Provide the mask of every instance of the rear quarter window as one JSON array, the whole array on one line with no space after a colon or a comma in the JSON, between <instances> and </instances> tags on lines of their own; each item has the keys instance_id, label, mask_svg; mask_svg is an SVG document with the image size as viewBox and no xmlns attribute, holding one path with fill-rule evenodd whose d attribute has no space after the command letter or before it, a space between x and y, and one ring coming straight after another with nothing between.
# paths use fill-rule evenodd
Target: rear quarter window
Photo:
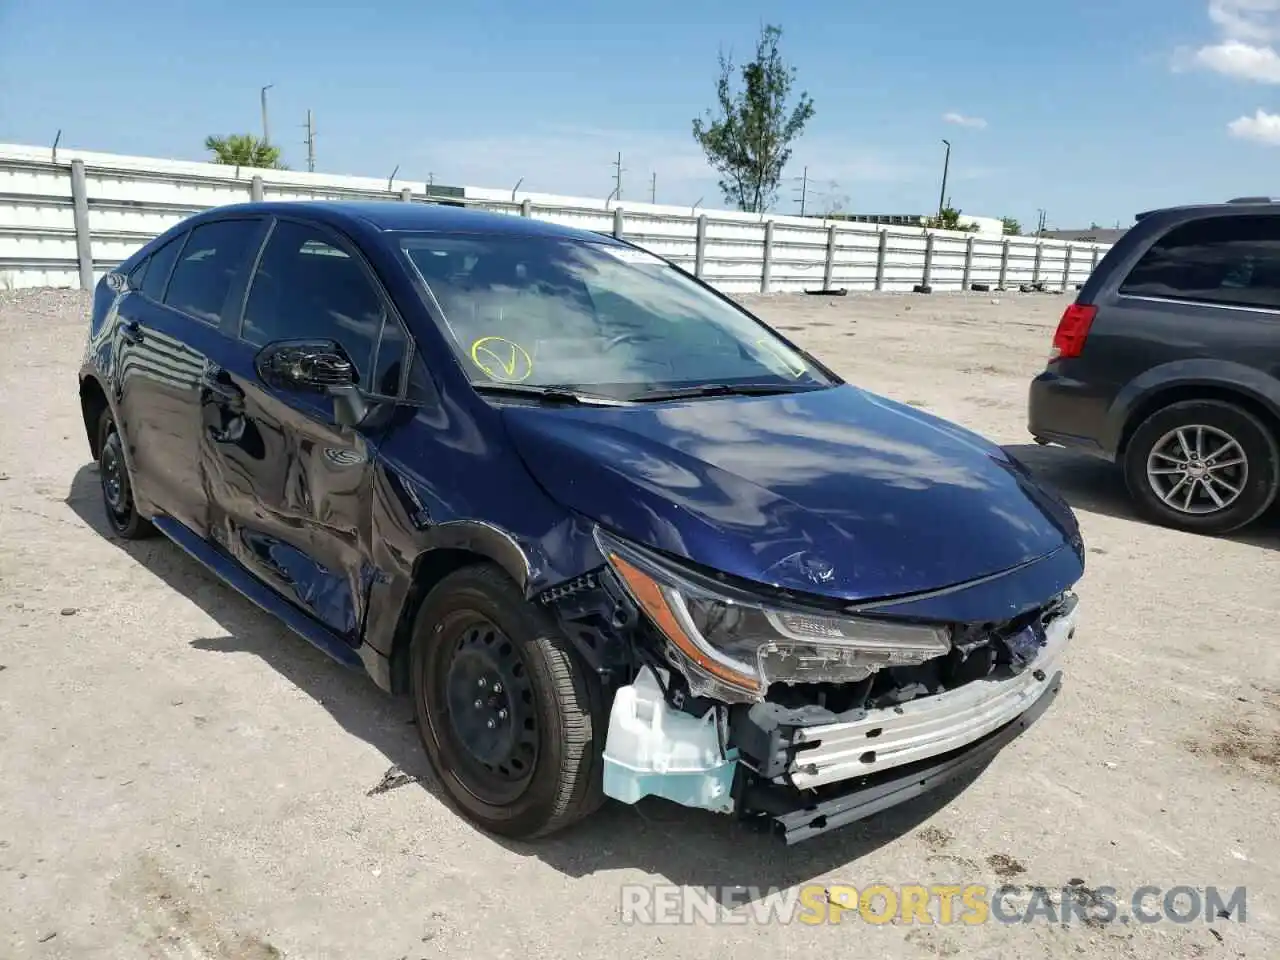
<instances>
[{"instance_id":1,"label":"rear quarter window","mask_svg":"<svg viewBox=\"0 0 1280 960\"><path fill-rule=\"evenodd\" d=\"M1176 226L1154 243L1135 266L1120 287L1120 294L1178 299L1217 305L1280 309L1280 215L1264 215L1211 217Z\"/></svg>"}]
</instances>

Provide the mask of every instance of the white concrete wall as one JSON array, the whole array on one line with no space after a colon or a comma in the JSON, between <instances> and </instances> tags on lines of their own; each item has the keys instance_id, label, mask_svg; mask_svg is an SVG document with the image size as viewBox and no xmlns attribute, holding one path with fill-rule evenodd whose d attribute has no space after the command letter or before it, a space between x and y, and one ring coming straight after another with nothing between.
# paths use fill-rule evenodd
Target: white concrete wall
<instances>
[{"instance_id":1,"label":"white concrete wall","mask_svg":"<svg viewBox=\"0 0 1280 960\"><path fill-rule=\"evenodd\" d=\"M829 260L832 289L906 291L927 280L935 290L961 290L964 282L998 284L1003 276L1006 287L1042 282L1055 289L1082 283L1107 247L1097 244L1001 237L998 232L962 233L691 208L465 187L465 205L607 233L614 233L619 209L624 237L695 272L699 220L704 217L703 278L725 292L793 292L823 288ZM244 168L63 149L0 144L0 288L80 285L80 272L71 170L73 159L84 162L89 252L94 280L166 228L199 210L252 199L254 177L260 177L264 200L402 198L402 190L421 201L429 187L424 181L390 180ZM765 257L768 222L774 224L767 266ZM932 235L932 257L925 255Z\"/></svg>"}]
</instances>

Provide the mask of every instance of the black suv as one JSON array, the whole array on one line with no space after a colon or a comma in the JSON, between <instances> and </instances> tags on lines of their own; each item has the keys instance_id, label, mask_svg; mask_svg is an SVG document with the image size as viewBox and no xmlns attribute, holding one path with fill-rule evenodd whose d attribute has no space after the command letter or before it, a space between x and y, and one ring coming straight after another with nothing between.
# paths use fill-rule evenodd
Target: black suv
<instances>
[{"instance_id":1,"label":"black suv","mask_svg":"<svg viewBox=\"0 0 1280 960\"><path fill-rule=\"evenodd\" d=\"M1139 214L1134 225L1107 254L1060 319L1047 367L1030 385L1029 430L1038 443L1076 447L1113 460L1123 467L1129 490L1144 514L1156 522L1195 532L1220 535L1256 520L1275 501L1280 480L1280 202L1268 198L1244 198L1223 204L1177 207Z\"/></svg>"}]
</instances>

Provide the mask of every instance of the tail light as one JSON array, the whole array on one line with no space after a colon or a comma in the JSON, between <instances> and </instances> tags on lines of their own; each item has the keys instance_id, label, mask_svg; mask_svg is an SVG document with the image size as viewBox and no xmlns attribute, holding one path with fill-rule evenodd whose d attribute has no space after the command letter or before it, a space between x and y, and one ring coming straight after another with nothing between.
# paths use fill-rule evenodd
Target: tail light
<instances>
[{"instance_id":1,"label":"tail light","mask_svg":"<svg viewBox=\"0 0 1280 960\"><path fill-rule=\"evenodd\" d=\"M1097 306L1072 303L1066 308L1059 322L1053 338L1049 361L1078 357L1082 351L1092 323L1097 313Z\"/></svg>"}]
</instances>

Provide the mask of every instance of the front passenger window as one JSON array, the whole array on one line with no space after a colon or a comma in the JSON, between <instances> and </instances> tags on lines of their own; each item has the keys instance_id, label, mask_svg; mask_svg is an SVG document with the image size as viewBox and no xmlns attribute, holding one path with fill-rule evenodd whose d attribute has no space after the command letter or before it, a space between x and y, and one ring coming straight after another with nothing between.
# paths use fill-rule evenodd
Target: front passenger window
<instances>
[{"instance_id":1,"label":"front passenger window","mask_svg":"<svg viewBox=\"0 0 1280 960\"><path fill-rule=\"evenodd\" d=\"M359 263L319 229L290 221L279 221L273 229L253 280L245 308L241 338L259 347L276 340L332 340L342 345L356 368L362 385L378 390L371 364L385 314L381 298Z\"/></svg>"}]
</instances>

